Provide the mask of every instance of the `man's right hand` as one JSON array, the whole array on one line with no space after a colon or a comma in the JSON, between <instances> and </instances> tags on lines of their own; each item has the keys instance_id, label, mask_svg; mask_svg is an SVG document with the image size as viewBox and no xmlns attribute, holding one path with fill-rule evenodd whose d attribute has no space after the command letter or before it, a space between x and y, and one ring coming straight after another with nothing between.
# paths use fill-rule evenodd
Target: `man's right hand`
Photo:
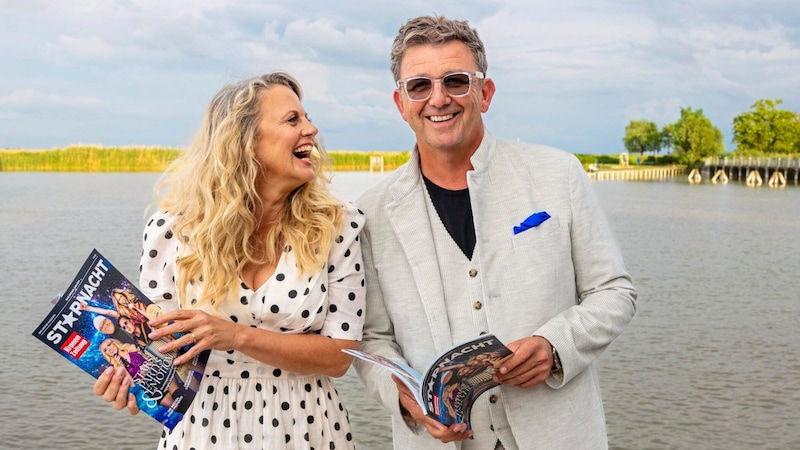
<instances>
[{"instance_id":1,"label":"man's right hand","mask_svg":"<svg viewBox=\"0 0 800 450\"><path fill-rule=\"evenodd\" d=\"M430 435L444 443L456 441L462 441L468 439L473 435L473 431L467 429L467 424L463 423L459 423L453 424L448 427L432 418L427 415L420 407L415 398L413 393L394 375L391 376L397 386L399 393L399 400L402 407L406 409L413 419L418 423L424 426Z\"/></svg>"}]
</instances>

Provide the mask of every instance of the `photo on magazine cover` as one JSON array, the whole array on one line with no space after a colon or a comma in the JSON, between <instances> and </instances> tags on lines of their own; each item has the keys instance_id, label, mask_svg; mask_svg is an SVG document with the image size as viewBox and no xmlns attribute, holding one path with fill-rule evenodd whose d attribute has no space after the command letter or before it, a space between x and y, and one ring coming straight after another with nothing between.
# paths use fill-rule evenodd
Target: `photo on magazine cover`
<instances>
[{"instance_id":1,"label":"photo on magazine cover","mask_svg":"<svg viewBox=\"0 0 800 450\"><path fill-rule=\"evenodd\" d=\"M423 386L423 397L428 404L428 408L438 421L445 424L462 423L469 423L471 408L474 402L480 395L499 384L493 380L494 373L511 354L510 350L492 336L476 344L481 351L474 351L476 343L472 343L469 347L459 347L442 356L432 365L428 375L432 380Z\"/></svg>"},{"instance_id":2,"label":"photo on magazine cover","mask_svg":"<svg viewBox=\"0 0 800 450\"><path fill-rule=\"evenodd\" d=\"M199 386L209 352L203 352L191 362L180 366L173 365L173 359L188 350L188 346L168 353L162 353L156 350L175 337L152 340L148 337L151 330L147 322L161 314L161 309L144 296L142 292L95 249L90 255L66 292L57 299L55 305L36 330L33 335L96 379L108 367L123 368L134 382L131 388L140 409L170 429L179 422L193 399Z\"/></svg>"},{"instance_id":3,"label":"photo on magazine cover","mask_svg":"<svg viewBox=\"0 0 800 450\"><path fill-rule=\"evenodd\" d=\"M467 423L468 427L472 404L480 395L499 384L493 380L494 373L512 353L494 334L486 334L456 345L444 352L421 374L407 364L379 355L372 354L358 350L344 349L342 351L363 360L385 368L398 377L412 392L421 408L442 424Z\"/></svg>"}]
</instances>

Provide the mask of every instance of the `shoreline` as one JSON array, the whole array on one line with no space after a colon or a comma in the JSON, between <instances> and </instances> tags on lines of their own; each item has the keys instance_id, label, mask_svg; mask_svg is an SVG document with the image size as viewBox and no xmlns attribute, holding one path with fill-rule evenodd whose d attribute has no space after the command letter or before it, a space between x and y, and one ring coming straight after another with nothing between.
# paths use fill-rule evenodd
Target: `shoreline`
<instances>
[{"instance_id":1,"label":"shoreline","mask_svg":"<svg viewBox=\"0 0 800 450\"><path fill-rule=\"evenodd\" d=\"M183 150L178 148L156 147L113 147L107 148L96 146L72 146L61 149L42 150L34 149L8 149L0 150L0 172L164 172ZM335 171L367 171L376 167L376 158L380 161L380 170L395 170L410 159L410 151L389 152L369 151L326 151L328 158L327 165Z\"/></svg>"},{"instance_id":2,"label":"shoreline","mask_svg":"<svg viewBox=\"0 0 800 450\"><path fill-rule=\"evenodd\" d=\"M41 149L0 149L0 172L164 172L172 161L179 156L183 149L166 147L104 147L90 144L69 146L65 148ZM327 150L328 166L334 171L393 171L408 161L410 157L410 151L379 151ZM681 166L650 164L632 166L619 164L619 155L574 154L581 162L588 173L598 179L622 179L620 175L601 175L606 173L639 172L643 173ZM650 162L649 158L645 158L645 162ZM652 159L657 162L659 158Z\"/></svg>"}]
</instances>

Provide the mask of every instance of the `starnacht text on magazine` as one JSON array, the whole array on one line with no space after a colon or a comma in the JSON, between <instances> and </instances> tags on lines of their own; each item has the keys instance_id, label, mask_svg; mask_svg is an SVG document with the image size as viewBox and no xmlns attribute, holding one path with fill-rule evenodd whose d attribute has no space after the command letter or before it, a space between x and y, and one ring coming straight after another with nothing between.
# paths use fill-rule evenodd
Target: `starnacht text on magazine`
<instances>
[{"instance_id":1,"label":"starnacht text on magazine","mask_svg":"<svg viewBox=\"0 0 800 450\"><path fill-rule=\"evenodd\" d=\"M75 301L69 304L67 312L63 313L61 319L56 322L47 334L47 339L54 344L59 344L64 340L64 336L71 331L75 323L82 314L81 303L90 300L105 276L109 269L102 258L98 260L90 274L84 280L83 285Z\"/></svg>"}]
</instances>

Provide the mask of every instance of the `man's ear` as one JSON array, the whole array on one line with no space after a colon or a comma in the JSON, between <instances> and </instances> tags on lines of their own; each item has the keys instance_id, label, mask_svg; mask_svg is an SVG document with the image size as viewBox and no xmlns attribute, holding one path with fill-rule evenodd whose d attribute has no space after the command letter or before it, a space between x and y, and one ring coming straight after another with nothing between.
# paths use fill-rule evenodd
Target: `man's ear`
<instances>
[{"instance_id":1,"label":"man's ear","mask_svg":"<svg viewBox=\"0 0 800 450\"><path fill-rule=\"evenodd\" d=\"M405 110L402 97L399 89L395 89L393 92L393 99L396 106L401 115L404 119L405 120L404 110L405 112Z\"/></svg>"},{"instance_id":2,"label":"man's ear","mask_svg":"<svg viewBox=\"0 0 800 450\"><path fill-rule=\"evenodd\" d=\"M491 78L487 78L483 80L481 88L482 95L481 108L481 113L486 113L489 109L492 99L496 89L496 86Z\"/></svg>"}]
</instances>

